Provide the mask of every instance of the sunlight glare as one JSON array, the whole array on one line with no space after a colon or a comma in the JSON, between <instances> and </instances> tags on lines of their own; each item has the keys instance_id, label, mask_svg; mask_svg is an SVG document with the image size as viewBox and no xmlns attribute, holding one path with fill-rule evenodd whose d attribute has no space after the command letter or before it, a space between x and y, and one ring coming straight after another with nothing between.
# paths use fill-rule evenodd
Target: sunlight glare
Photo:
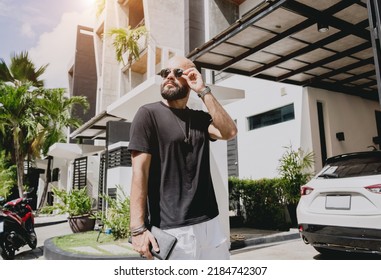
<instances>
[{"instance_id":1,"label":"sunlight glare","mask_svg":"<svg viewBox=\"0 0 381 280\"><path fill-rule=\"evenodd\" d=\"M98 0L82 0L86 6L94 6Z\"/></svg>"}]
</instances>

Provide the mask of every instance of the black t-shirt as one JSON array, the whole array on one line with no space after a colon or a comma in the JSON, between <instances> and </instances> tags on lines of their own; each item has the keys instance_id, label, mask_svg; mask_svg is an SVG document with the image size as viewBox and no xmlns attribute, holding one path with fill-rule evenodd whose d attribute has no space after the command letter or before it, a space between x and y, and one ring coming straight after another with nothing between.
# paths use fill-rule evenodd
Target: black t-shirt
<instances>
[{"instance_id":1,"label":"black t-shirt","mask_svg":"<svg viewBox=\"0 0 381 280\"><path fill-rule=\"evenodd\" d=\"M172 228L195 224L209 220L218 215L218 208L210 172L209 141L208 127L212 121L210 115L203 111L188 109L176 109L170 108L160 101L142 106L135 116L131 127L129 149L151 154L152 157L148 182L148 202L150 223L161 228ZM183 140L190 136L189 144Z\"/></svg>"}]
</instances>

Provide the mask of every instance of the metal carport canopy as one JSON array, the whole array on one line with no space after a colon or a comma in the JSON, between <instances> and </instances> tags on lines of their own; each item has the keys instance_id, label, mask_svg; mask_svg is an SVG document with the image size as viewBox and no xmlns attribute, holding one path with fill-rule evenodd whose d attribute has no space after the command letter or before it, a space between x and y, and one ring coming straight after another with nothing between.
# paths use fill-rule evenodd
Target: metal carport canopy
<instances>
[{"instance_id":1,"label":"metal carport canopy","mask_svg":"<svg viewBox=\"0 0 381 280\"><path fill-rule=\"evenodd\" d=\"M377 0L362 0L297 0L275 0L264 1L246 14L228 28L198 48L189 53L188 58L194 61L197 67L223 72L238 74L274 81L288 83L306 87L314 87L353 95L372 100L379 100L380 62L380 12ZM318 22L329 25L329 29L325 32L319 32L317 28Z\"/></svg>"},{"instance_id":2,"label":"metal carport canopy","mask_svg":"<svg viewBox=\"0 0 381 280\"><path fill-rule=\"evenodd\" d=\"M112 121L124 121L124 119L110 114L105 111L103 111L92 118L85 123L70 134L70 139L81 139L102 140L106 140L106 128L107 122Z\"/></svg>"}]
</instances>

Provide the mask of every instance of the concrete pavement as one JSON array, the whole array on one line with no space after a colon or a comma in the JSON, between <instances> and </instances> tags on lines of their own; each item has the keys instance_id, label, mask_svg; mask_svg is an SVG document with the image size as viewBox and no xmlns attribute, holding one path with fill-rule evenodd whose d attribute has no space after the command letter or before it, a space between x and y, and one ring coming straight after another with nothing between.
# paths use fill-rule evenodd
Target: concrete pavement
<instances>
[{"instance_id":1,"label":"concrete pavement","mask_svg":"<svg viewBox=\"0 0 381 280\"><path fill-rule=\"evenodd\" d=\"M48 239L57 236L71 234L72 232L70 228L65 215L57 215L55 216L40 216L35 218L35 229L37 237L37 249L31 250L27 245L21 248L16 253L15 259L22 260L29 260L44 259L43 255L44 251L44 242Z\"/></svg>"},{"instance_id":2,"label":"concrete pavement","mask_svg":"<svg viewBox=\"0 0 381 280\"><path fill-rule=\"evenodd\" d=\"M32 259L45 260L44 250L51 250L52 243L46 241L56 236L71 234L72 232L69 226L65 215L58 215L56 216L40 216L35 218L35 224L38 241L37 248L32 250L27 246L25 246L16 253L16 259L23 260ZM278 242L300 238L297 228L282 232L269 230L264 230L248 228L231 228L231 251L233 256L241 253L243 247L246 255L250 260L250 247L254 247L262 244ZM68 258L64 257L59 259L72 259L74 255L69 255ZM94 259L94 257L87 258L84 255L84 258L75 258L78 259ZM44 246L49 246L48 248L44 248ZM48 259L57 259L53 258L49 257Z\"/></svg>"}]
</instances>

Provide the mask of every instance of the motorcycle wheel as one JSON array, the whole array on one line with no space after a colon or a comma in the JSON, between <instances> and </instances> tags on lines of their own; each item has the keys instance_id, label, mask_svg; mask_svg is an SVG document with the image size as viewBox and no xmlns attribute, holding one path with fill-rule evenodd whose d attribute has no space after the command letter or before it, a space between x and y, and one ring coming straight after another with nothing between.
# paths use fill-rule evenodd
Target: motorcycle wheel
<instances>
[{"instance_id":1,"label":"motorcycle wheel","mask_svg":"<svg viewBox=\"0 0 381 280\"><path fill-rule=\"evenodd\" d=\"M15 256L15 250L9 242L5 241L1 244L2 249L1 253L1 257L5 260L13 260Z\"/></svg>"},{"instance_id":2,"label":"motorcycle wheel","mask_svg":"<svg viewBox=\"0 0 381 280\"><path fill-rule=\"evenodd\" d=\"M36 248L37 246L37 237L35 231L32 231L34 232L30 234L30 238L28 244L29 246L32 250Z\"/></svg>"}]
</instances>

